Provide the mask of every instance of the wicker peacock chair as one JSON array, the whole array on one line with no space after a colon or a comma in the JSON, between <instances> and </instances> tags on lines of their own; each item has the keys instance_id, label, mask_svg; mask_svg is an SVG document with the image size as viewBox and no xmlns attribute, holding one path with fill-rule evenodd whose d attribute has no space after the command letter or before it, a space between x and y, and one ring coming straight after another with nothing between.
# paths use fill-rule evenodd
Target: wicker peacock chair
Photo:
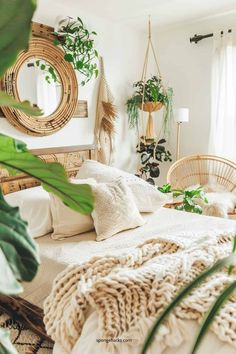
<instances>
[{"instance_id":1,"label":"wicker peacock chair","mask_svg":"<svg viewBox=\"0 0 236 354\"><path fill-rule=\"evenodd\" d=\"M167 183L171 184L172 188L179 189L184 189L191 186L199 184L202 185L216 185L222 187L222 190L230 192L236 192L236 163L230 161L226 159L215 156L207 155L197 155L193 156L188 156L181 159L175 162L170 168L167 175Z\"/></svg>"}]
</instances>

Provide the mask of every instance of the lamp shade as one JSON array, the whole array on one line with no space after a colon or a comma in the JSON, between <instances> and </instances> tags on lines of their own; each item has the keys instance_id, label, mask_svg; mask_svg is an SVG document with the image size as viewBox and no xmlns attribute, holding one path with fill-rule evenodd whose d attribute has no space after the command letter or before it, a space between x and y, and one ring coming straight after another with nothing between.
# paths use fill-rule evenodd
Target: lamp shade
<instances>
[{"instance_id":1,"label":"lamp shade","mask_svg":"<svg viewBox=\"0 0 236 354\"><path fill-rule=\"evenodd\" d=\"M177 123L188 122L189 120L189 109L187 108L179 108L174 110L174 118Z\"/></svg>"}]
</instances>

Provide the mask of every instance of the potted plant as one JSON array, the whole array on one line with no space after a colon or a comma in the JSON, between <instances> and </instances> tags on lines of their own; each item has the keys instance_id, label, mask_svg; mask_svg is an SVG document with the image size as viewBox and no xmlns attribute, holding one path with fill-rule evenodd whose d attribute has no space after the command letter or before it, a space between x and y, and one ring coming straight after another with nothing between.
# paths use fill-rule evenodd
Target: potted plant
<instances>
[{"instance_id":1,"label":"potted plant","mask_svg":"<svg viewBox=\"0 0 236 354\"><path fill-rule=\"evenodd\" d=\"M149 79L145 83L143 80L136 82L133 84L135 91L132 97L127 100L127 110L130 128L138 127L139 113L139 109L149 113L149 115L146 133L146 138L151 139L154 137L153 129L152 112L157 111L164 107L164 132L165 134L168 130L169 123L173 114L172 103L173 93L173 89L169 87L166 90L164 87L162 81L160 77L154 75Z\"/></svg>"},{"instance_id":2,"label":"potted plant","mask_svg":"<svg viewBox=\"0 0 236 354\"><path fill-rule=\"evenodd\" d=\"M165 162L172 161L170 151L166 149L164 145L167 141L164 139L160 139L157 143L154 141L148 144L141 141L136 151L141 154L141 167L136 175L146 180L149 184L155 185L155 178L158 178L160 174L160 170L159 166L161 162Z\"/></svg>"},{"instance_id":3,"label":"potted plant","mask_svg":"<svg viewBox=\"0 0 236 354\"><path fill-rule=\"evenodd\" d=\"M65 51L64 59L72 64L75 70L79 71L79 73L83 75L84 79L80 82L83 87L93 76L97 77L99 73L97 63L98 53L94 46L94 37L98 34L94 31L89 31L85 26L81 18L73 19L69 17L61 20L57 29L53 34L55 35L54 45L59 46Z\"/></svg>"}]
</instances>

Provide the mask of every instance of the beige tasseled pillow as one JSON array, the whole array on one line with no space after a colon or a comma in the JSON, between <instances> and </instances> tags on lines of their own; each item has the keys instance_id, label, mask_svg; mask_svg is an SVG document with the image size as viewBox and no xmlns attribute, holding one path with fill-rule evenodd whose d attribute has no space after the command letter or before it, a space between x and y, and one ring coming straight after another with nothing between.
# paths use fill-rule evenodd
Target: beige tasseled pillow
<instances>
[{"instance_id":1,"label":"beige tasseled pillow","mask_svg":"<svg viewBox=\"0 0 236 354\"><path fill-rule=\"evenodd\" d=\"M144 224L145 222L139 212L134 200L132 192L124 180L120 179L110 183L100 183L92 186L95 199L95 207L92 213L92 217L97 235L96 241L102 241L124 230L135 228Z\"/></svg>"}]
</instances>

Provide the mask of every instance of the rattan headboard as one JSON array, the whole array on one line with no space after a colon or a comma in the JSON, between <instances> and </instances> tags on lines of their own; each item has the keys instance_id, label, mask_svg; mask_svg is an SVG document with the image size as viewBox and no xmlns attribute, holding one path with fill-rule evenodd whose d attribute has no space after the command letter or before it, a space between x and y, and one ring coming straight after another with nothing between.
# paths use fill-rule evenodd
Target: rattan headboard
<instances>
[{"instance_id":1,"label":"rattan headboard","mask_svg":"<svg viewBox=\"0 0 236 354\"><path fill-rule=\"evenodd\" d=\"M58 162L62 164L65 168L67 172L69 177L74 177L78 171L82 163L86 159L96 159L96 149L95 145L83 145L79 146L75 146L61 147L40 149L30 150L33 154L39 157L46 162ZM4 194L6 194L29 188L40 185L40 183L35 179L29 176L22 174L15 176L9 176L8 170L0 169L0 184Z\"/></svg>"}]
</instances>

